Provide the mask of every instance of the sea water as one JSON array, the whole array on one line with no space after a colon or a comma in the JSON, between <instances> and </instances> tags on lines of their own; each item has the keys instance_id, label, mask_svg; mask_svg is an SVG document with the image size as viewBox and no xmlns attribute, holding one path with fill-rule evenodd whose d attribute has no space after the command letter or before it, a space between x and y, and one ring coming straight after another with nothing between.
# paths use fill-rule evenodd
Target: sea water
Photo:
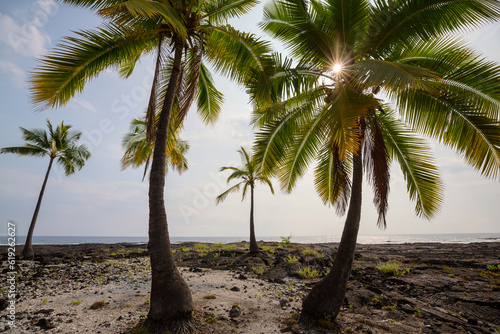
<instances>
[{"instance_id":1,"label":"sea water","mask_svg":"<svg viewBox=\"0 0 500 334\"><path fill-rule=\"evenodd\" d=\"M358 236L358 243L363 244L393 244L416 243L462 243L485 242L500 242L500 233L465 233L461 234L422 234L378 235L374 236L362 235ZM144 236L133 237L131 236L122 237L118 236L33 236L33 244L70 244L93 243L148 243L148 238ZM241 236L209 237L181 237L171 236L171 243L191 242L214 243L227 243L243 241L248 241L248 237ZM296 243L336 243L340 242L340 235L326 235L324 236L291 236L290 241ZM257 236L258 241L280 242L283 238L279 236L273 236L263 237ZM17 244L24 244L25 240L25 236L19 236L15 239ZM0 244L4 245L7 244L7 236L0 236Z\"/></svg>"}]
</instances>

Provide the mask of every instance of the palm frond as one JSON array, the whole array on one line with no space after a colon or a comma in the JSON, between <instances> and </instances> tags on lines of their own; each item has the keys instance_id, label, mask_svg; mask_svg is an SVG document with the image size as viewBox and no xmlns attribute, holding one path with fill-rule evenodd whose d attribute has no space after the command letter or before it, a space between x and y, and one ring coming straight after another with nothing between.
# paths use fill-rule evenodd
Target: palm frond
<instances>
[{"instance_id":1,"label":"palm frond","mask_svg":"<svg viewBox=\"0 0 500 334\"><path fill-rule=\"evenodd\" d=\"M384 105L385 115L379 115L380 125L389 154L393 159L397 160L400 166L407 184L407 189L411 199L416 202L415 212L419 216L429 219L435 215L439 210L442 201L444 188L428 146L424 140L416 136L408 129L404 125L401 121L397 120L393 114L389 112L390 108Z\"/></svg>"},{"instance_id":2,"label":"palm frond","mask_svg":"<svg viewBox=\"0 0 500 334\"><path fill-rule=\"evenodd\" d=\"M399 0L393 1L381 0L375 2L375 6L372 12L371 23L368 29L369 33L365 43L364 52L376 58L381 59L390 53L392 49L398 45L411 45L411 40L416 37L426 40L436 39L442 36L471 30L500 19L500 5L499 1L479 0L467 0L463 1L447 0Z\"/></svg>"},{"instance_id":3,"label":"palm frond","mask_svg":"<svg viewBox=\"0 0 500 334\"><path fill-rule=\"evenodd\" d=\"M77 93L82 91L86 82L90 80L106 69L114 66L118 66L126 59L134 59L145 51L150 50L156 41L156 37L146 38L140 33L133 33L125 28L110 24L106 24L99 29L76 32L79 37L68 37L54 49L51 55L43 57L40 64L31 75L30 84L32 102L43 108L56 107L64 105Z\"/></svg>"},{"instance_id":4,"label":"palm frond","mask_svg":"<svg viewBox=\"0 0 500 334\"><path fill-rule=\"evenodd\" d=\"M348 206L351 189L350 175L352 172L352 155L347 156L344 160L340 159L339 151L338 147L331 147L328 145L323 145L317 157L318 162L314 170L314 182L316 191L324 204L334 205L336 209L336 213L340 216L344 214Z\"/></svg>"},{"instance_id":5,"label":"palm frond","mask_svg":"<svg viewBox=\"0 0 500 334\"><path fill-rule=\"evenodd\" d=\"M206 40L206 55L215 70L221 74L239 83L245 83L250 77L252 70L262 71L266 68L265 63L268 61L270 52L270 43L259 38L252 34L243 33L235 29L229 25L224 26L214 26L206 27L207 33L210 33Z\"/></svg>"},{"instance_id":6,"label":"palm frond","mask_svg":"<svg viewBox=\"0 0 500 334\"><path fill-rule=\"evenodd\" d=\"M408 92L398 96L398 105L402 112L406 122L414 129L439 141L458 152L468 164L479 171L483 176L494 179L500 177L500 128L498 120L489 118L468 101L466 96L443 96L436 98L428 95L424 92Z\"/></svg>"},{"instance_id":7,"label":"palm frond","mask_svg":"<svg viewBox=\"0 0 500 334\"><path fill-rule=\"evenodd\" d=\"M239 191L239 190L241 186L245 181L241 181L241 182L231 187L218 196L216 198L216 205L223 202L229 194L235 192Z\"/></svg>"},{"instance_id":8,"label":"palm frond","mask_svg":"<svg viewBox=\"0 0 500 334\"><path fill-rule=\"evenodd\" d=\"M377 209L379 216L377 223L378 226L385 229L387 225L386 221L386 217L388 206L388 198L390 187L390 157L388 154L386 146L378 117L374 113L365 118L367 126L364 138L364 170L368 175L368 179L374 190L374 197L373 201Z\"/></svg>"},{"instance_id":9,"label":"palm frond","mask_svg":"<svg viewBox=\"0 0 500 334\"><path fill-rule=\"evenodd\" d=\"M197 110L203 122L209 124L216 122L219 116L224 100L222 93L219 92L216 87L212 77L208 69L201 63L197 93Z\"/></svg>"},{"instance_id":10,"label":"palm frond","mask_svg":"<svg viewBox=\"0 0 500 334\"><path fill-rule=\"evenodd\" d=\"M206 1L202 2L201 9L202 13L204 13L202 17L207 18L210 24L213 25L225 24L231 18L237 18L244 14L248 13L258 2L258 0L215 0L213 1Z\"/></svg>"}]
</instances>

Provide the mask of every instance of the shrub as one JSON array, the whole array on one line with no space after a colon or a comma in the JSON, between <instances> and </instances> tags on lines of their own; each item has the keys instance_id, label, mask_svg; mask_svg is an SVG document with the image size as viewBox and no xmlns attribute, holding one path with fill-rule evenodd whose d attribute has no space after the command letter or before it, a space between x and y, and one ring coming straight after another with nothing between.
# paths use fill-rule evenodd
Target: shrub
<instances>
[{"instance_id":1,"label":"shrub","mask_svg":"<svg viewBox=\"0 0 500 334\"><path fill-rule=\"evenodd\" d=\"M318 252L316 250L312 249L304 249L302 252L302 254L306 255L317 256Z\"/></svg>"},{"instance_id":2,"label":"shrub","mask_svg":"<svg viewBox=\"0 0 500 334\"><path fill-rule=\"evenodd\" d=\"M214 295L206 295L202 298L207 299L216 299L216 296Z\"/></svg>"},{"instance_id":3,"label":"shrub","mask_svg":"<svg viewBox=\"0 0 500 334\"><path fill-rule=\"evenodd\" d=\"M311 270L311 268L309 267L304 267L300 269L299 269L298 273L305 278L310 278L308 279L319 277L322 275L316 270Z\"/></svg>"},{"instance_id":4,"label":"shrub","mask_svg":"<svg viewBox=\"0 0 500 334\"><path fill-rule=\"evenodd\" d=\"M287 263L290 264L294 264L298 262L299 260L298 258L294 256L288 255L288 256L286 260Z\"/></svg>"},{"instance_id":5,"label":"shrub","mask_svg":"<svg viewBox=\"0 0 500 334\"><path fill-rule=\"evenodd\" d=\"M402 268L402 264L398 261L388 261L377 266L377 269L382 273L387 275L396 276L403 276L411 270Z\"/></svg>"},{"instance_id":6,"label":"shrub","mask_svg":"<svg viewBox=\"0 0 500 334\"><path fill-rule=\"evenodd\" d=\"M287 237L280 237L281 239L281 246L286 247L288 247L292 245L291 241L290 241L292 236L291 235Z\"/></svg>"}]
</instances>

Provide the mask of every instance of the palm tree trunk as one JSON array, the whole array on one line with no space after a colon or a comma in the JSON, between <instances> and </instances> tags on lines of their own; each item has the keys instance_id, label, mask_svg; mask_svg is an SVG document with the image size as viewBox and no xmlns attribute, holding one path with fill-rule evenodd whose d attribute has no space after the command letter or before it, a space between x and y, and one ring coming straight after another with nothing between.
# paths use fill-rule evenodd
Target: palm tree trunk
<instances>
[{"instance_id":1,"label":"palm tree trunk","mask_svg":"<svg viewBox=\"0 0 500 334\"><path fill-rule=\"evenodd\" d=\"M171 74L156 132L155 146L150 175L149 200L149 249L152 273L152 281L150 303L150 309L147 321L150 325L154 325L172 328L178 324L183 324L192 318L193 305L191 293L187 284L182 277L175 263L171 249L169 237L166 212L164 200L164 193L166 172L165 165L168 127L174 99L178 89L180 77L183 47L181 43L176 43Z\"/></svg>"},{"instance_id":2,"label":"palm tree trunk","mask_svg":"<svg viewBox=\"0 0 500 334\"><path fill-rule=\"evenodd\" d=\"M258 245L256 241L254 223L254 187L255 186L251 185L251 200L250 221L250 253L255 254L255 253L259 253L259 249Z\"/></svg>"},{"instance_id":3,"label":"palm tree trunk","mask_svg":"<svg viewBox=\"0 0 500 334\"><path fill-rule=\"evenodd\" d=\"M303 301L301 318L305 320L324 319L326 316L333 320L337 316L344 301L348 280L351 272L354 256L361 215L362 193L362 184L363 174L361 149L359 149L358 154L354 156L353 167L353 178L349 208L337 254L329 274L316 284Z\"/></svg>"},{"instance_id":4,"label":"palm tree trunk","mask_svg":"<svg viewBox=\"0 0 500 334\"><path fill-rule=\"evenodd\" d=\"M38 215L42 200L47 182L50 173L54 158L51 157L50 161L45 177L38 199L29 229L26 239L22 254L23 259L27 259L32 260L34 257L34 252L32 246L32 240L34 229Z\"/></svg>"}]
</instances>

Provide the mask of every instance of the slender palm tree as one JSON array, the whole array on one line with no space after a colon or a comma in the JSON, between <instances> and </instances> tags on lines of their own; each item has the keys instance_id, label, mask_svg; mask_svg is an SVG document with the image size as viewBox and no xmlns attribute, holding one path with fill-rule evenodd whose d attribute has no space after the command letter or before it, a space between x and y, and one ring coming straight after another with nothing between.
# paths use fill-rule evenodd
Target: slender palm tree
<instances>
[{"instance_id":1,"label":"slender palm tree","mask_svg":"<svg viewBox=\"0 0 500 334\"><path fill-rule=\"evenodd\" d=\"M255 156L262 170L277 171L282 188L289 192L311 164L316 161L314 172L316 190L325 204L335 205L339 214L347 213L340 244L330 273L315 285L303 302L302 319L307 320L336 316L342 306L351 270L361 215L363 173L367 174L375 193L374 202L379 214L378 225L385 228L391 162L397 160L405 177L410 198L416 202L416 215L429 219L438 211L442 200L442 184L427 145L420 135L437 140L454 150L485 177L498 180L500 173L500 66L478 54L452 33L467 31L480 25L497 20L500 16L499 1L401 0L357 0L347 1L279 0L265 6L262 28L289 48L294 62L276 57L276 68L269 75L270 81L255 80L249 89L259 104L254 120L261 130L256 134Z\"/></svg>"},{"instance_id":2,"label":"slender palm tree","mask_svg":"<svg viewBox=\"0 0 500 334\"><path fill-rule=\"evenodd\" d=\"M216 204L223 202L228 195L233 192L238 192L243 185L242 196L242 202L245 198L247 193L247 189L250 188L250 197L251 201L250 214L250 244L249 251L253 254L259 253L259 248L255 238L254 215L254 189L257 182L268 185L273 195L275 193L269 177L258 171L255 161L242 146L238 151L241 157L242 167L221 167L220 172L228 170L233 172L228 176L227 180L228 184L232 180L236 179L241 181L228 189L216 198Z\"/></svg>"},{"instance_id":3,"label":"slender palm tree","mask_svg":"<svg viewBox=\"0 0 500 334\"><path fill-rule=\"evenodd\" d=\"M32 245L32 239L36 222L40 208L45 189L54 160L64 168L66 176L73 174L84 166L86 160L90 157L90 153L85 145L78 145L78 141L81 136L81 132L70 130L72 125L65 125L63 121L54 130L49 120L47 120L48 133L43 129L38 129L28 130L21 127L22 135L25 142L25 146L13 147L8 147L0 149L0 153L13 153L22 156L49 157L49 164L42 186L31 222L29 228L22 254L24 259L34 259L34 253Z\"/></svg>"},{"instance_id":4,"label":"slender palm tree","mask_svg":"<svg viewBox=\"0 0 500 334\"><path fill-rule=\"evenodd\" d=\"M131 121L130 130L124 137L122 143L125 152L121 160L122 166L122 170L129 167L134 168L138 168L143 165L145 165L143 180L147 173L149 164L154 151L154 142L147 140L147 126L146 124L145 117L140 119L135 118ZM170 129L168 134L166 154L166 169L167 173L169 164L172 169L181 174L188 169L188 163L186 155L190 147L188 142L179 138L180 127L176 129Z\"/></svg>"},{"instance_id":5,"label":"slender palm tree","mask_svg":"<svg viewBox=\"0 0 500 334\"><path fill-rule=\"evenodd\" d=\"M223 101L222 95L215 87L210 72L206 66L207 60L215 70L239 83L243 83L252 71L262 69L266 58L260 56L268 52L269 45L250 34L240 32L227 24L227 20L245 14L258 0L185 0L181 1L163 0L61 0L61 2L93 10L106 21L100 28L76 32L78 36L68 37L47 56L41 59L42 64L32 73L31 84L33 102L43 108L56 107L66 104L76 93L81 91L87 82L108 68L118 68L119 74L125 78L131 75L138 60L149 53L155 56L155 70L146 119L148 138L154 138L155 147L151 164L149 188L149 238L152 279L150 309L146 322L150 328L175 331L186 329L192 324L193 303L190 290L177 268L171 251L164 198L166 154L169 125L174 128L180 126L193 101L197 99L197 110L204 122L211 123L216 120ZM158 123L154 122L155 114L159 114Z\"/></svg>"}]
</instances>

